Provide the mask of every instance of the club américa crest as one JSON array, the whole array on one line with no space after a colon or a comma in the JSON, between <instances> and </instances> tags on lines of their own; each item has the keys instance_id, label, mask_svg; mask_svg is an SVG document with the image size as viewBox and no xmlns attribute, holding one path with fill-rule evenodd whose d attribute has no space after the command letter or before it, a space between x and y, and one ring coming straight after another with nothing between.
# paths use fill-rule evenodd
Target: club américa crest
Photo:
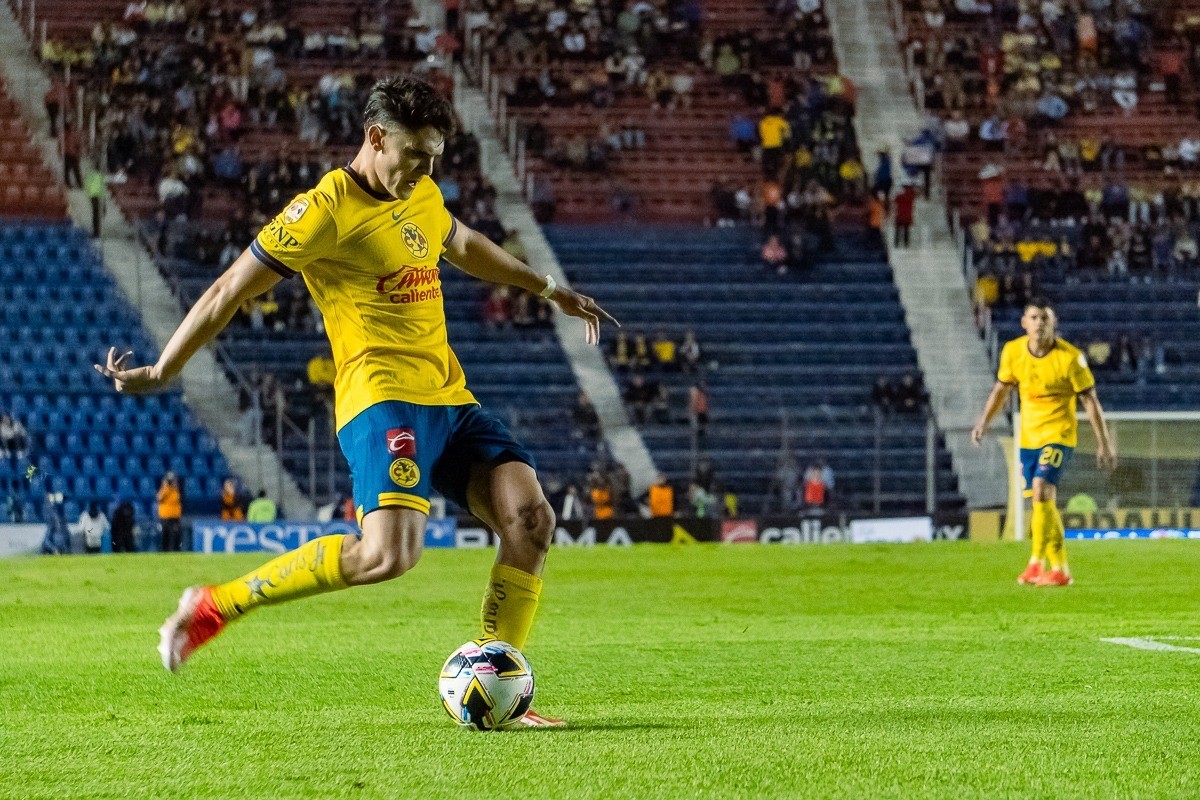
<instances>
[{"instance_id":1,"label":"club am\u00e9rica crest","mask_svg":"<svg viewBox=\"0 0 1200 800\"><path fill-rule=\"evenodd\" d=\"M417 225L411 222L405 222L401 229L402 237L405 245L411 254L417 258L425 258L429 253L429 248L428 241L425 235Z\"/></svg>"}]
</instances>

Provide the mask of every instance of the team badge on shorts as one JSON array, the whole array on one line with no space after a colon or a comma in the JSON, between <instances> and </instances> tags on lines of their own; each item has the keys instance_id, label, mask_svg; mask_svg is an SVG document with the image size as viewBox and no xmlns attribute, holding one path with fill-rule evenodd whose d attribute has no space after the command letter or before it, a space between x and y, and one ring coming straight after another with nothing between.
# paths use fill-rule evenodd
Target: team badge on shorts
<instances>
[{"instance_id":1,"label":"team badge on shorts","mask_svg":"<svg viewBox=\"0 0 1200 800\"><path fill-rule=\"evenodd\" d=\"M429 248L427 238L418 226L411 222L403 224L401 231L403 240L405 245L412 255L418 258L423 258L427 256L429 252Z\"/></svg>"},{"instance_id":2,"label":"team badge on shorts","mask_svg":"<svg viewBox=\"0 0 1200 800\"><path fill-rule=\"evenodd\" d=\"M308 199L301 197L288 206L283 215L284 222L288 224L297 222L307 210L310 204Z\"/></svg>"},{"instance_id":3,"label":"team badge on shorts","mask_svg":"<svg viewBox=\"0 0 1200 800\"><path fill-rule=\"evenodd\" d=\"M420 479L420 470L416 463L408 458L398 458L391 463L389 474L393 482L403 488L411 488L417 485Z\"/></svg>"}]
</instances>

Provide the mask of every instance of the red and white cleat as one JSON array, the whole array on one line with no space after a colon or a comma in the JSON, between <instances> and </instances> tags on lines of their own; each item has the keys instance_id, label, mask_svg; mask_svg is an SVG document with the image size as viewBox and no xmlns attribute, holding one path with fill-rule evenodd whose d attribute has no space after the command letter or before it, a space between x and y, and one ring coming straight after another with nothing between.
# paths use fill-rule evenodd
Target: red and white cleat
<instances>
[{"instance_id":1,"label":"red and white cleat","mask_svg":"<svg viewBox=\"0 0 1200 800\"><path fill-rule=\"evenodd\" d=\"M1036 585L1040 587L1064 587L1073 584L1073 578L1069 575L1060 570L1052 570L1047 572L1037 581Z\"/></svg>"},{"instance_id":2,"label":"red and white cleat","mask_svg":"<svg viewBox=\"0 0 1200 800\"><path fill-rule=\"evenodd\" d=\"M555 728L566 727L566 720L544 717L532 711L528 711L511 726L515 728L526 727L549 728Z\"/></svg>"},{"instance_id":3,"label":"red and white cleat","mask_svg":"<svg viewBox=\"0 0 1200 800\"><path fill-rule=\"evenodd\" d=\"M190 587L184 591L176 612L168 618L160 628L160 643L158 648L164 667L173 672L189 658L194 651L217 635L226 625L213 600L210 587Z\"/></svg>"},{"instance_id":4,"label":"red and white cleat","mask_svg":"<svg viewBox=\"0 0 1200 800\"><path fill-rule=\"evenodd\" d=\"M1045 571L1039 562L1030 562L1024 571L1017 579L1018 583L1024 585L1037 585L1039 580L1043 577Z\"/></svg>"}]
</instances>

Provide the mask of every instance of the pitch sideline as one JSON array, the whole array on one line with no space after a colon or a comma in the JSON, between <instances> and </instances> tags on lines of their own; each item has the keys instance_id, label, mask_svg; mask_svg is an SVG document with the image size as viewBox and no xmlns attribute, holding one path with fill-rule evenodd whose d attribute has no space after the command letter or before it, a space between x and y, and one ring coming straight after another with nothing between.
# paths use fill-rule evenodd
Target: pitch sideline
<instances>
[{"instance_id":1,"label":"pitch sideline","mask_svg":"<svg viewBox=\"0 0 1200 800\"><path fill-rule=\"evenodd\" d=\"M1194 654L1200 654L1200 648L1169 644L1162 640L1195 640L1196 637L1165 636L1156 638L1130 637L1101 638L1102 642L1125 646L1140 650L1184 652Z\"/></svg>"}]
</instances>

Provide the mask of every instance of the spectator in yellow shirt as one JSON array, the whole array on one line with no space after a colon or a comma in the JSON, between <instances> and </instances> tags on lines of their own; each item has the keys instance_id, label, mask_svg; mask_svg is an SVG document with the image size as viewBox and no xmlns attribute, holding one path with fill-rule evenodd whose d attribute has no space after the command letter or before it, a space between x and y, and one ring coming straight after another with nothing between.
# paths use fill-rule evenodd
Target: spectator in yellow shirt
<instances>
[{"instance_id":1,"label":"spectator in yellow shirt","mask_svg":"<svg viewBox=\"0 0 1200 800\"><path fill-rule=\"evenodd\" d=\"M776 177L783 162L785 145L789 142L791 135L790 126L777 109L772 109L759 121L759 134L762 151L762 166L764 177L771 178Z\"/></svg>"}]
</instances>

